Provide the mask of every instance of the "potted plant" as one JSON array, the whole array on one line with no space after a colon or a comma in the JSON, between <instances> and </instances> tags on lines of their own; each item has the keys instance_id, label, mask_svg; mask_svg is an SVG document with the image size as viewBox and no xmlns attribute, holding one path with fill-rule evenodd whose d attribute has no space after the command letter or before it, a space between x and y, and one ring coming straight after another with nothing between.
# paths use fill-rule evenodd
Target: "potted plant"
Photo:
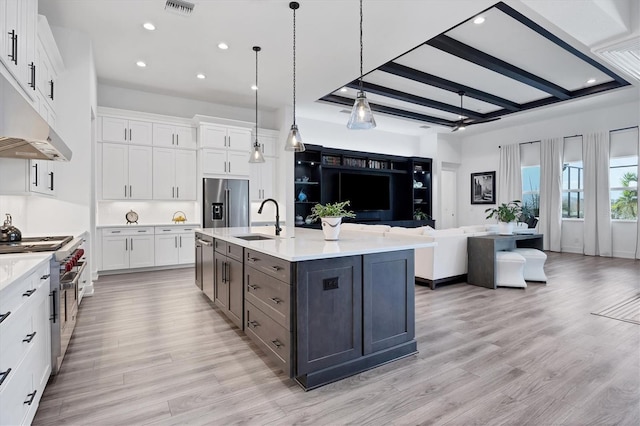
<instances>
[{"instance_id":1,"label":"potted plant","mask_svg":"<svg viewBox=\"0 0 640 426\"><path fill-rule=\"evenodd\" d=\"M322 229L326 240L337 240L340 230L340 225L343 217L347 217L351 218L355 217L354 212L346 209L346 207L350 205L350 201L346 201L333 203L328 203L324 205L320 204L313 206L311 211L312 213L310 216L313 221L321 219Z\"/></svg>"},{"instance_id":2,"label":"potted plant","mask_svg":"<svg viewBox=\"0 0 640 426\"><path fill-rule=\"evenodd\" d=\"M414 218L414 220L427 220L429 219L429 215L424 212L422 212L420 208L416 208L418 209L415 209L413 214Z\"/></svg>"},{"instance_id":3,"label":"potted plant","mask_svg":"<svg viewBox=\"0 0 640 426\"><path fill-rule=\"evenodd\" d=\"M499 235L511 235L513 232L513 228L514 224L521 214L522 209L520 200L514 200L508 203L502 203L496 208L485 209L485 213L488 213L486 219L493 218L498 219L499 225Z\"/></svg>"}]
</instances>

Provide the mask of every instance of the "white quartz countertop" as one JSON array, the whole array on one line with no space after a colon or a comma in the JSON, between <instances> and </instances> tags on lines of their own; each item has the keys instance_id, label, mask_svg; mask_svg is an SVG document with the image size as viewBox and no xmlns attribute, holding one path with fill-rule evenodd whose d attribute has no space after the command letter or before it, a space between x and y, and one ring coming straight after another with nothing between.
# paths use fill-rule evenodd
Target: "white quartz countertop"
<instances>
[{"instance_id":1,"label":"white quartz countertop","mask_svg":"<svg viewBox=\"0 0 640 426\"><path fill-rule=\"evenodd\" d=\"M435 242L428 242L418 238L414 239L405 237L396 239L392 237L363 232L341 230L338 241L326 241L321 230L298 228L294 228L292 239L290 229L284 228L279 237L275 236L274 226L253 226L251 227L216 228L206 228L197 230L206 235L248 248L292 262L319 259L395 251L436 246ZM247 241L236 237L256 234L273 238L271 239Z\"/></svg>"},{"instance_id":2,"label":"white quartz countertop","mask_svg":"<svg viewBox=\"0 0 640 426\"><path fill-rule=\"evenodd\" d=\"M0 292L12 285L14 283L26 278L39 267L44 263L49 261L52 255L51 251L46 253L33 253L0 255Z\"/></svg>"},{"instance_id":3,"label":"white quartz countertop","mask_svg":"<svg viewBox=\"0 0 640 426\"><path fill-rule=\"evenodd\" d=\"M96 225L96 228L124 228L147 227L180 227L199 228L201 225L198 223L188 222L182 223L167 222L163 223L151 223L129 224L124 223L116 224L106 224Z\"/></svg>"}]
</instances>

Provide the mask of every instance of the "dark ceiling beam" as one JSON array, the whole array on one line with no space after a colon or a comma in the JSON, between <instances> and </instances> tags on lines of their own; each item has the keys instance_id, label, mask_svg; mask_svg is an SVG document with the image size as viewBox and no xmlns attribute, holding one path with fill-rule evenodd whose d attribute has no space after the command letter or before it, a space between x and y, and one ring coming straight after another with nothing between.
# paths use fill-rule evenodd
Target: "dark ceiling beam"
<instances>
[{"instance_id":1,"label":"dark ceiling beam","mask_svg":"<svg viewBox=\"0 0 640 426\"><path fill-rule=\"evenodd\" d=\"M461 110L459 106L452 105L429 99L408 93L400 91L372 83L363 82L363 88L366 92L422 106L436 109L454 114L460 114L475 119L484 118L484 114L480 114L477 112L466 109ZM347 87L354 89L359 89L359 83L357 80L347 84Z\"/></svg>"},{"instance_id":2,"label":"dark ceiling beam","mask_svg":"<svg viewBox=\"0 0 640 426\"><path fill-rule=\"evenodd\" d=\"M522 69L512 65L504 61L458 41L443 34L441 34L427 41L428 45L465 60L513 79L522 83L538 89L558 98L562 100L570 99L570 95L567 90L555 84Z\"/></svg>"},{"instance_id":3,"label":"dark ceiling beam","mask_svg":"<svg viewBox=\"0 0 640 426\"><path fill-rule=\"evenodd\" d=\"M572 99L587 96L621 87L619 83L615 81L611 81L601 84L587 87L570 92ZM562 101L554 97L545 98L529 102L521 105L523 111L529 110L546 106L561 102ZM511 113L504 110L499 110L486 114L489 118L505 116Z\"/></svg>"},{"instance_id":4,"label":"dark ceiling beam","mask_svg":"<svg viewBox=\"0 0 640 426\"><path fill-rule=\"evenodd\" d=\"M625 86L631 84L609 69L564 41L541 26L519 12L502 2L498 2L495 7L512 18L518 21L543 37L594 67L606 74L618 82L620 86Z\"/></svg>"},{"instance_id":5,"label":"dark ceiling beam","mask_svg":"<svg viewBox=\"0 0 640 426\"><path fill-rule=\"evenodd\" d=\"M385 106L369 102L372 111L397 117L415 120L417 121L449 127L453 127L457 122L440 118L404 110L397 108ZM318 100L321 101L350 107L354 104L354 99L352 99L336 95L327 95Z\"/></svg>"},{"instance_id":6,"label":"dark ceiling beam","mask_svg":"<svg viewBox=\"0 0 640 426\"><path fill-rule=\"evenodd\" d=\"M421 83L430 85L438 88L456 93L463 91L466 96L499 106L512 112L516 112L520 110L520 105L516 103L500 97L473 88L469 86L462 85L449 80L408 67L394 62L389 62L379 67L378 70Z\"/></svg>"}]
</instances>

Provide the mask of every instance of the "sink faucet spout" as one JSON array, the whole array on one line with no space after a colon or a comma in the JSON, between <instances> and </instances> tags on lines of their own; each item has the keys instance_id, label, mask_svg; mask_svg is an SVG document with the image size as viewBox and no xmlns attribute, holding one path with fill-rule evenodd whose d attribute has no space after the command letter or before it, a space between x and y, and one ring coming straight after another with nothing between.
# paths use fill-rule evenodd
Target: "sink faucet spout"
<instances>
[{"instance_id":1,"label":"sink faucet spout","mask_svg":"<svg viewBox=\"0 0 640 426\"><path fill-rule=\"evenodd\" d=\"M263 206L264 208L265 203L269 202L273 202L275 205L276 210L275 223L275 235L278 236L280 235L281 228L279 225L279 206L276 200L271 198L268 198L263 201L260 206L258 210L258 214L262 214Z\"/></svg>"}]
</instances>

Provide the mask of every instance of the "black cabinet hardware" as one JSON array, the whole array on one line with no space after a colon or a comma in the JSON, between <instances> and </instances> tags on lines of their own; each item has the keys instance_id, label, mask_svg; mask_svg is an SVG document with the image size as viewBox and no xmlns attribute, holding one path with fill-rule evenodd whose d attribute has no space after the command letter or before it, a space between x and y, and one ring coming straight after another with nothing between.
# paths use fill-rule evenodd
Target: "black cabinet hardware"
<instances>
[{"instance_id":1,"label":"black cabinet hardware","mask_svg":"<svg viewBox=\"0 0 640 426\"><path fill-rule=\"evenodd\" d=\"M49 174L50 178L50 190L53 191L54 189L54 172L50 172Z\"/></svg>"},{"instance_id":2,"label":"black cabinet hardware","mask_svg":"<svg viewBox=\"0 0 640 426\"><path fill-rule=\"evenodd\" d=\"M32 61L29 65L29 67L31 71L31 82L30 80L29 85L34 91L36 88L36 65Z\"/></svg>"},{"instance_id":3,"label":"black cabinet hardware","mask_svg":"<svg viewBox=\"0 0 640 426\"><path fill-rule=\"evenodd\" d=\"M27 397L27 398L24 402L24 404L31 405L37 393L37 390L32 391L34 392L28 394Z\"/></svg>"},{"instance_id":4,"label":"black cabinet hardware","mask_svg":"<svg viewBox=\"0 0 640 426\"><path fill-rule=\"evenodd\" d=\"M55 81L51 80L49 82L50 87L50 91L49 98L52 100L54 100L54 82Z\"/></svg>"},{"instance_id":5,"label":"black cabinet hardware","mask_svg":"<svg viewBox=\"0 0 640 426\"><path fill-rule=\"evenodd\" d=\"M276 266L271 266L271 269L275 271L276 272L277 272L282 269L282 267Z\"/></svg>"},{"instance_id":6,"label":"black cabinet hardware","mask_svg":"<svg viewBox=\"0 0 640 426\"><path fill-rule=\"evenodd\" d=\"M13 30L7 33L10 35L11 43L11 54L8 55L12 62L16 65L17 65L17 58L18 40L18 36L15 31L16 30Z\"/></svg>"},{"instance_id":7,"label":"black cabinet hardware","mask_svg":"<svg viewBox=\"0 0 640 426\"><path fill-rule=\"evenodd\" d=\"M32 332L34 333L28 334L26 336L22 341L26 343L30 343L32 341L36 334L36 332Z\"/></svg>"},{"instance_id":8,"label":"black cabinet hardware","mask_svg":"<svg viewBox=\"0 0 640 426\"><path fill-rule=\"evenodd\" d=\"M2 385L2 384L6 378L7 378L10 373L12 369L10 368L9 367L6 371L2 372L0 372L0 385Z\"/></svg>"},{"instance_id":9,"label":"black cabinet hardware","mask_svg":"<svg viewBox=\"0 0 640 426\"><path fill-rule=\"evenodd\" d=\"M45 274L47 275L44 275L39 279L44 280L45 280L49 278L50 276L50 274Z\"/></svg>"},{"instance_id":10,"label":"black cabinet hardware","mask_svg":"<svg viewBox=\"0 0 640 426\"><path fill-rule=\"evenodd\" d=\"M284 345L276 339L277 340L272 340L271 342L276 348L280 348Z\"/></svg>"},{"instance_id":11,"label":"black cabinet hardware","mask_svg":"<svg viewBox=\"0 0 640 426\"><path fill-rule=\"evenodd\" d=\"M32 289L28 290L21 295L24 297L29 297L34 293L36 292L36 289Z\"/></svg>"},{"instance_id":12,"label":"black cabinet hardware","mask_svg":"<svg viewBox=\"0 0 640 426\"><path fill-rule=\"evenodd\" d=\"M256 321L255 320L253 321L247 321L247 326L250 328L255 328L261 325Z\"/></svg>"},{"instance_id":13,"label":"black cabinet hardware","mask_svg":"<svg viewBox=\"0 0 640 426\"><path fill-rule=\"evenodd\" d=\"M252 284L248 284L247 287L248 290L256 290L260 288L259 286Z\"/></svg>"},{"instance_id":14,"label":"black cabinet hardware","mask_svg":"<svg viewBox=\"0 0 640 426\"><path fill-rule=\"evenodd\" d=\"M35 169L35 180L34 184L37 188L38 184L38 163L35 163L32 167L36 168Z\"/></svg>"},{"instance_id":15,"label":"black cabinet hardware","mask_svg":"<svg viewBox=\"0 0 640 426\"><path fill-rule=\"evenodd\" d=\"M259 260L259 258L253 257L247 257L247 261L252 262L250 263L254 263Z\"/></svg>"},{"instance_id":16,"label":"black cabinet hardware","mask_svg":"<svg viewBox=\"0 0 640 426\"><path fill-rule=\"evenodd\" d=\"M283 301L282 300L276 297L273 297L269 299L275 304L279 304Z\"/></svg>"},{"instance_id":17,"label":"black cabinet hardware","mask_svg":"<svg viewBox=\"0 0 640 426\"><path fill-rule=\"evenodd\" d=\"M51 299L51 307L52 305L51 312L50 320L54 323L56 323L57 312L56 311L56 292L55 290L51 292L50 291L49 295Z\"/></svg>"},{"instance_id":18,"label":"black cabinet hardware","mask_svg":"<svg viewBox=\"0 0 640 426\"><path fill-rule=\"evenodd\" d=\"M11 311L6 312L5 314L1 314L0 317L0 323L1 323L7 318L8 318L11 313Z\"/></svg>"}]
</instances>

